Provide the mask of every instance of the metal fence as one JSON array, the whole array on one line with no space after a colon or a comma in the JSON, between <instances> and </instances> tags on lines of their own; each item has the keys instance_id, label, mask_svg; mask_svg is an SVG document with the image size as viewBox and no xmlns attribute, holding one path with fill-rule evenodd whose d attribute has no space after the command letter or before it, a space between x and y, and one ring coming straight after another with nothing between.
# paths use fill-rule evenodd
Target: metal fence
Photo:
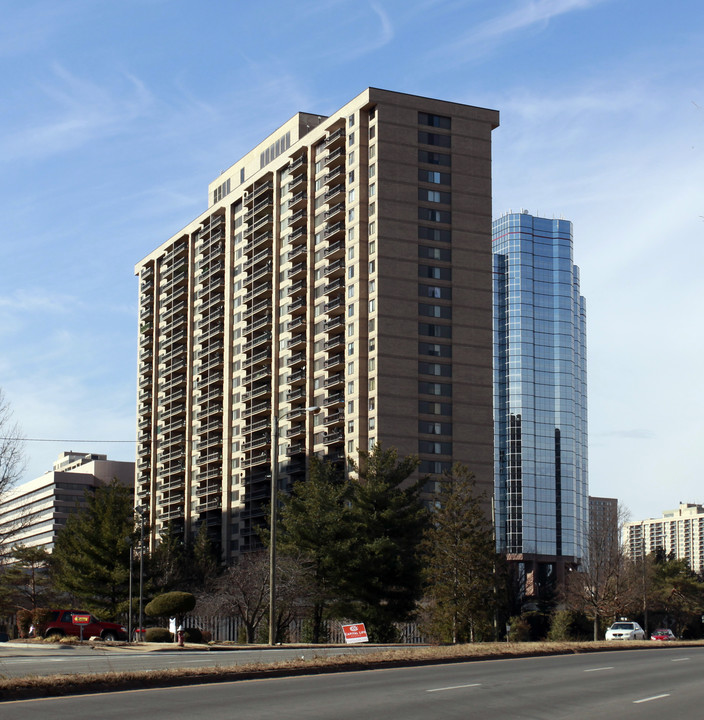
<instances>
[{"instance_id":1,"label":"metal fence","mask_svg":"<svg viewBox=\"0 0 704 720\"><path fill-rule=\"evenodd\" d=\"M192 615L187 615L184 620L184 627L195 627L203 631L209 632L213 641L220 642L246 642L246 628L241 618L235 616L227 617L223 616L211 617ZM299 619L291 622L285 633L284 642L289 643L310 643L312 638L312 624L309 620ZM421 644L425 642L416 623L400 623L395 625L398 631L400 643L409 644ZM328 620L323 623L325 634L324 642L332 644L345 644L341 621ZM266 642L268 635L268 626L266 622L262 622L258 629L257 642ZM374 642L374 638L370 636L370 641Z\"/></svg>"}]
</instances>

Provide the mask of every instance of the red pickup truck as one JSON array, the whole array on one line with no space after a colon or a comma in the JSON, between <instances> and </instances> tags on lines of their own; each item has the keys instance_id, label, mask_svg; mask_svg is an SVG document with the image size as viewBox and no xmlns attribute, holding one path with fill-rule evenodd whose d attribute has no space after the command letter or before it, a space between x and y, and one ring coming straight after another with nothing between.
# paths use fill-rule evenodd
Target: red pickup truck
<instances>
[{"instance_id":1,"label":"red pickup truck","mask_svg":"<svg viewBox=\"0 0 704 720\"><path fill-rule=\"evenodd\" d=\"M68 610L51 610L50 619L44 632L44 637L81 636L81 626L83 630L82 637L86 639L95 636L107 641L128 640L127 628L117 623L101 621L91 614L84 611ZM89 623L80 625L73 622L73 615L78 616L88 616Z\"/></svg>"}]
</instances>

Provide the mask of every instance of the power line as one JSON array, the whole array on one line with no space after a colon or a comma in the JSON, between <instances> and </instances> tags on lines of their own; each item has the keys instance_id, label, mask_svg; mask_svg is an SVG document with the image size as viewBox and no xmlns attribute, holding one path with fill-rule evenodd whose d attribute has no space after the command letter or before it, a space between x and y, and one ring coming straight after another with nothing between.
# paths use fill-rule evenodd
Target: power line
<instances>
[{"instance_id":1,"label":"power line","mask_svg":"<svg viewBox=\"0 0 704 720\"><path fill-rule=\"evenodd\" d=\"M10 437L0 437L0 440L16 440L20 442L50 442L71 444L72 443L133 443L138 442L135 440L82 440L70 439L72 440L60 439L34 438Z\"/></svg>"}]
</instances>

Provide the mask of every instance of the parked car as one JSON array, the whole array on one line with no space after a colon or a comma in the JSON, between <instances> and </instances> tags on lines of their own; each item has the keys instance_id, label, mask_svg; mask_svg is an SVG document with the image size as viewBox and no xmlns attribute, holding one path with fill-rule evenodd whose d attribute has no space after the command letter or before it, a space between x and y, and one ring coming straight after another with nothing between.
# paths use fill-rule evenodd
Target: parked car
<instances>
[{"instance_id":1,"label":"parked car","mask_svg":"<svg viewBox=\"0 0 704 720\"><path fill-rule=\"evenodd\" d=\"M44 637L48 637L81 636L81 627L83 628L82 637L86 639L95 636L107 641L128 640L127 628L117 623L101 621L88 612L75 610L51 610L50 615L50 620L47 624L44 633ZM89 622L81 626L73 622L73 615L88 616Z\"/></svg>"},{"instance_id":2,"label":"parked car","mask_svg":"<svg viewBox=\"0 0 704 720\"><path fill-rule=\"evenodd\" d=\"M674 634L671 629L665 628L660 628L662 629L657 629L652 633L650 638L651 640L666 641L673 641L678 640Z\"/></svg>"},{"instance_id":3,"label":"parked car","mask_svg":"<svg viewBox=\"0 0 704 720\"><path fill-rule=\"evenodd\" d=\"M605 639L608 640L645 640L645 633L641 627L637 622L625 621L620 621L613 624L606 632Z\"/></svg>"}]
</instances>

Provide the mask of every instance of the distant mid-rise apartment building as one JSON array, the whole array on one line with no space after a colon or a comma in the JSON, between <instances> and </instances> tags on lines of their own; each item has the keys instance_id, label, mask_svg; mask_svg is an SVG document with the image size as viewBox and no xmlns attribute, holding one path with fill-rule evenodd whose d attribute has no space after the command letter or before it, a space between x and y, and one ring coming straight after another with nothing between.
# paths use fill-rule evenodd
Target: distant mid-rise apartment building
<instances>
[{"instance_id":1,"label":"distant mid-rise apartment building","mask_svg":"<svg viewBox=\"0 0 704 720\"><path fill-rule=\"evenodd\" d=\"M681 503L677 509L664 511L661 518L627 522L623 528L623 541L628 555L635 560L659 551L668 556L671 552L674 557L687 560L692 570L700 574L704 572L704 505L690 503Z\"/></svg>"},{"instance_id":2,"label":"distant mid-rise apartment building","mask_svg":"<svg viewBox=\"0 0 704 720\"><path fill-rule=\"evenodd\" d=\"M588 520L586 332L585 299L580 295L579 270L573 263L572 225L569 221L540 218L523 211L502 216L493 224L494 297L494 390L496 527L498 547L518 566L525 579L525 594L531 597L560 580L565 568L578 565L585 552Z\"/></svg>"},{"instance_id":3,"label":"distant mid-rise apartment building","mask_svg":"<svg viewBox=\"0 0 704 720\"><path fill-rule=\"evenodd\" d=\"M13 488L5 494L0 506L0 536L3 546L0 552L2 556L11 555L11 548L16 545L28 547L40 547L50 552L53 548L57 533L64 526L69 515L79 508L86 506L86 492L94 491L96 487L108 484L114 479L128 487L133 488L135 463L108 460L106 455L68 451L62 453L53 464L53 469L40 477Z\"/></svg>"},{"instance_id":4,"label":"distant mid-rise apartment building","mask_svg":"<svg viewBox=\"0 0 704 720\"><path fill-rule=\"evenodd\" d=\"M420 473L440 474L458 460L468 465L485 491L492 488L491 265L491 132L499 124L497 111L369 88L329 117L299 112L210 184L208 209L136 265L139 285L138 447L136 477L137 501L148 507L154 542L167 523L187 539L203 525L225 559L257 547L269 494L273 456L282 490L305 476L307 458L313 454L338 464L377 443L420 457Z\"/></svg>"}]
</instances>

